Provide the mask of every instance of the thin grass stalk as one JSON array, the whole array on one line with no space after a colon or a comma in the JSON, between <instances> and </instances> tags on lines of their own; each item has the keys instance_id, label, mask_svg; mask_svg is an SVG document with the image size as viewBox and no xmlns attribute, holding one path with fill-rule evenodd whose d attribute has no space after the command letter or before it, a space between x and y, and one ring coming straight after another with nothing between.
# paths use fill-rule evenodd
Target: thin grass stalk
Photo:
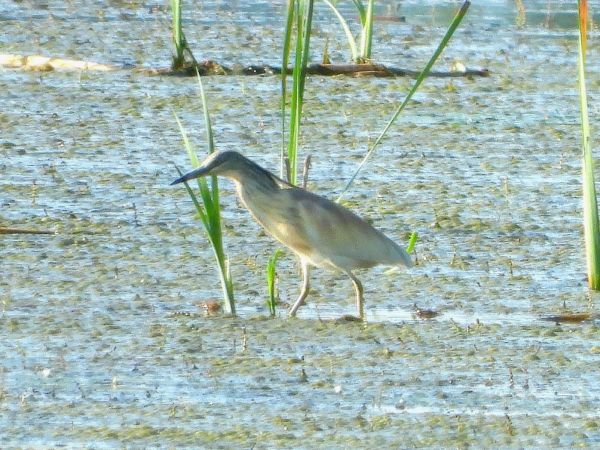
<instances>
[{"instance_id":1,"label":"thin grass stalk","mask_svg":"<svg viewBox=\"0 0 600 450\"><path fill-rule=\"evenodd\" d=\"M373 30L373 20L374 0L369 0L369 2L366 10L365 17L362 28L361 37L361 45L360 54L361 62L371 59L372 38Z\"/></svg>"},{"instance_id":2,"label":"thin grass stalk","mask_svg":"<svg viewBox=\"0 0 600 450\"><path fill-rule=\"evenodd\" d=\"M402 103L374 142L368 150L363 159L354 173L349 180L336 201L339 202L352 184L363 167L383 138L391 126L406 106L423 81L427 76L431 68L446 46L465 15L470 5L470 1L466 0L457 13L436 50L425 67L421 72Z\"/></svg>"},{"instance_id":3,"label":"thin grass stalk","mask_svg":"<svg viewBox=\"0 0 600 450\"><path fill-rule=\"evenodd\" d=\"M196 71L203 109L204 120L205 124L207 145L209 154L211 154L215 151L213 130L206 98L198 68L196 66ZM211 176L211 185L212 199L214 204L219 204L219 196L218 181L216 176Z\"/></svg>"},{"instance_id":4,"label":"thin grass stalk","mask_svg":"<svg viewBox=\"0 0 600 450\"><path fill-rule=\"evenodd\" d=\"M295 13L295 6L296 0L288 0L287 14L282 57L281 86L281 124L282 130L281 134L282 140L282 144L280 162L280 178L285 179L286 168L285 163L287 145L286 144L285 133L286 111L287 87L287 75L289 61L289 57L292 43L292 36Z\"/></svg>"},{"instance_id":5,"label":"thin grass stalk","mask_svg":"<svg viewBox=\"0 0 600 450\"><path fill-rule=\"evenodd\" d=\"M172 27L173 41L175 49L175 55L173 56L172 69L178 69L184 66L184 58L185 42L182 25L181 16L182 5L181 4L181 0L171 0L170 2L172 14Z\"/></svg>"},{"instance_id":6,"label":"thin grass stalk","mask_svg":"<svg viewBox=\"0 0 600 450\"><path fill-rule=\"evenodd\" d=\"M210 189L205 178L198 178L197 181L202 203L198 198L187 182L183 182L192 200L205 229L218 265L226 312L232 315L236 315L233 284L227 259L223 247L222 231L220 213L218 183L216 177L212 177ZM206 99L200 77L198 77L205 121L205 125L207 129L207 145L211 154L214 150L214 142L212 128ZM200 163L197 155L190 143L186 133L179 119L175 113L175 118L180 130L184 145L187 151L193 167L198 167ZM177 169L181 176L181 171Z\"/></svg>"},{"instance_id":7,"label":"thin grass stalk","mask_svg":"<svg viewBox=\"0 0 600 450\"><path fill-rule=\"evenodd\" d=\"M289 135L287 151L287 181L295 185L296 181L297 150L299 135L301 112L300 85L299 80L301 75L302 53L302 41L304 6L304 0L298 0L295 7L296 29L296 34L295 57L293 73L293 83L290 107L290 118Z\"/></svg>"},{"instance_id":8,"label":"thin grass stalk","mask_svg":"<svg viewBox=\"0 0 600 450\"><path fill-rule=\"evenodd\" d=\"M296 41L295 60L293 74L293 84L290 111L290 127L287 154L289 165L289 176L288 181L295 186L297 183L297 162L299 135L300 129L304 91L306 76L306 70L309 59L310 33L311 31L314 0L298 0L296 4Z\"/></svg>"},{"instance_id":9,"label":"thin grass stalk","mask_svg":"<svg viewBox=\"0 0 600 450\"><path fill-rule=\"evenodd\" d=\"M354 5L357 9L359 15L359 19L361 24L361 28L364 28L366 20L366 9L363 4L361 0L353 0Z\"/></svg>"},{"instance_id":10,"label":"thin grass stalk","mask_svg":"<svg viewBox=\"0 0 600 450\"><path fill-rule=\"evenodd\" d=\"M277 261L282 252L280 249L277 249L271 256L268 261L267 268L267 281L268 295L267 304L269 308L270 315L273 317L276 315L276 307L278 300L278 296L276 292L276 267Z\"/></svg>"},{"instance_id":11,"label":"thin grass stalk","mask_svg":"<svg viewBox=\"0 0 600 450\"><path fill-rule=\"evenodd\" d=\"M410 236L408 245L407 246L406 251L408 254L412 253L415 247L418 237L418 233L416 232L412 232Z\"/></svg>"},{"instance_id":12,"label":"thin grass stalk","mask_svg":"<svg viewBox=\"0 0 600 450\"><path fill-rule=\"evenodd\" d=\"M307 6L305 21L303 39L302 57L300 73L300 96L299 94L300 102L300 115L302 112L302 108L301 110L306 79L307 68L309 60L310 36L312 28L312 21L314 4L314 0L307 0Z\"/></svg>"},{"instance_id":13,"label":"thin grass stalk","mask_svg":"<svg viewBox=\"0 0 600 450\"><path fill-rule=\"evenodd\" d=\"M587 0L578 0L579 18L579 32L578 47L579 51L578 60L578 81L581 115L582 147L583 189L583 214L587 269L589 287L594 290L600 290L600 234L597 199L594 174L594 164L591 146L591 135L589 123L585 76L587 37Z\"/></svg>"},{"instance_id":14,"label":"thin grass stalk","mask_svg":"<svg viewBox=\"0 0 600 450\"><path fill-rule=\"evenodd\" d=\"M356 41L353 35L347 22L343 17L337 8L328 0L323 0L333 11L339 20L342 27L346 36L351 52L351 57L352 61L357 62L359 57Z\"/></svg>"},{"instance_id":15,"label":"thin grass stalk","mask_svg":"<svg viewBox=\"0 0 600 450\"><path fill-rule=\"evenodd\" d=\"M300 87L299 80L302 57L301 53L302 43L303 15L303 0L296 0L295 5L296 31L295 52L295 56L293 72L293 82L291 99L290 104L290 119L289 134L286 159L287 163L286 172L288 182L295 185L295 170L293 176L291 169L296 167L297 157L297 147L299 132L299 97Z\"/></svg>"}]
</instances>

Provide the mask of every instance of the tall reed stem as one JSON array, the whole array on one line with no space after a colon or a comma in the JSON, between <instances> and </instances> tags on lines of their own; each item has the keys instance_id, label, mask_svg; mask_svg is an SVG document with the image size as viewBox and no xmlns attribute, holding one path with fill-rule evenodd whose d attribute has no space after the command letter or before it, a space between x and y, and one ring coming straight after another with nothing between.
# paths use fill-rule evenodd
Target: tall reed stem
<instances>
[{"instance_id":1,"label":"tall reed stem","mask_svg":"<svg viewBox=\"0 0 600 450\"><path fill-rule=\"evenodd\" d=\"M173 42L175 49L175 56L173 54L172 69L181 69L184 65L184 59L185 42L182 25L181 15L182 9L181 0L172 0L170 1L172 16L172 32Z\"/></svg>"},{"instance_id":2,"label":"tall reed stem","mask_svg":"<svg viewBox=\"0 0 600 450\"><path fill-rule=\"evenodd\" d=\"M297 171L298 147L303 103L303 99L306 76L306 69L308 65L309 57L310 36L312 25L312 21L314 0L296 0L295 4L296 30L295 60L294 64L292 93L290 109L290 117L289 136L287 150L287 158L289 165L288 181L295 186L297 183Z\"/></svg>"},{"instance_id":3,"label":"tall reed stem","mask_svg":"<svg viewBox=\"0 0 600 450\"><path fill-rule=\"evenodd\" d=\"M588 11L587 0L578 0L579 15L578 64L578 83L581 113L582 149L583 191L583 216L588 282L590 288L594 290L600 290L600 243L598 209L594 173L594 164L591 146L591 135L589 123L585 75L587 38L587 17Z\"/></svg>"},{"instance_id":4,"label":"tall reed stem","mask_svg":"<svg viewBox=\"0 0 600 450\"><path fill-rule=\"evenodd\" d=\"M361 35L361 50L360 55L363 61L371 60L372 37L373 33L373 20L374 4L374 0L369 0L369 2L366 11L365 18Z\"/></svg>"}]
</instances>

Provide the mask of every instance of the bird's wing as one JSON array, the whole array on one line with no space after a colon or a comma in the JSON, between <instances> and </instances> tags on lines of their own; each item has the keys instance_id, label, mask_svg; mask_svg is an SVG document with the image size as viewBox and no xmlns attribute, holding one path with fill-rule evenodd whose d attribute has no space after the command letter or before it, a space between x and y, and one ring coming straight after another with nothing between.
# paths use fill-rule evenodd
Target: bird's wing
<instances>
[{"instance_id":1,"label":"bird's wing","mask_svg":"<svg viewBox=\"0 0 600 450\"><path fill-rule=\"evenodd\" d=\"M298 217L295 221L301 226L295 227L296 240L307 242L315 257L320 257L323 261L340 268L347 269L363 267L371 267L378 264L399 264L410 265L410 258L405 251L379 231L351 211L325 198L303 190L295 189L289 191L297 210Z\"/></svg>"}]
</instances>

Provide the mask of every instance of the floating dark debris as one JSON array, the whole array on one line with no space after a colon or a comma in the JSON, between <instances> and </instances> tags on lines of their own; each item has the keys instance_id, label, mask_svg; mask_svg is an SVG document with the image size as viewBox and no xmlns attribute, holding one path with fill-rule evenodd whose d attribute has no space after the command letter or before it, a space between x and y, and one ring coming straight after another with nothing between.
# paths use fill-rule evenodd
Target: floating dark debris
<instances>
[{"instance_id":1,"label":"floating dark debris","mask_svg":"<svg viewBox=\"0 0 600 450\"><path fill-rule=\"evenodd\" d=\"M414 314L417 318L426 320L429 319L433 318L439 315L439 312L434 310L428 309L423 309L419 308L415 303L414 308Z\"/></svg>"},{"instance_id":2,"label":"floating dark debris","mask_svg":"<svg viewBox=\"0 0 600 450\"><path fill-rule=\"evenodd\" d=\"M567 313L563 314L541 317L541 320L553 322L558 323L578 323L594 319L596 316L590 313Z\"/></svg>"},{"instance_id":3,"label":"floating dark debris","mask_svg":"<svg viewBox=\"0 0 600 450\"><path fill-rule=\"evenodd\" d=\"M41 230L27 229L0 227L0 234L29 234L48 235L52 235L57 234L53 231Z\"/></svg>"},{"instance_id":4,"label":"floating dark debris","mask_svg":"<svg viewBox=\"0 0 600 450\"><path fill-rule=\"evenodd\" d=\"M281 74L283 68L269 65L235 65L230 68L210 60L206 60L195 64L190 64L179 70L173 70L169 68L140 70L149 74L162 75L196 76L196 69L200 75L276 75ZM367 63L365 64L312 64L307 67L307 74L311 75L332 76L342 75L349 76L398 77L407 77L416 78L420 75L421 71L386 66L379 64ZM486 69L467 69L463 67L459 70L441 71L430 71L427 76L444 78L455 77L488 77L491 73ZM287 73L292 75L292 69L288 69Z\"/></svg>"},{"instance_id":5,"label":"floating dark debris","mask_svg":"<svg viewBox=\"0 0 600 450\"><path fill-rule=\"evenodd\" d=\"M218 314L221 310L221 306L220 302L213 300L206 300L208 301L203 301L196 304L196 306L197 306L203 310L204 310L205 314L209 315L213 315Z\"/></svg>"},{"instance_id":6,"label":"floating dark debris","mask_svg":"<svg viewBox=\"0 0 600 450\"><path fill-rule=\"evenodd\" d=\"M336 323L347 322L362 322L362 319L359 317L353 315L347 314L346 314L335 320Z\"/></svg>"},{"instance_id":7,"label":"floating dark debris","mask_svg":"<svg viewBox=\"0 0 600 450\"><path fill-rule=\"evenodd\" d=\"M35 55L0 54L0 67L10 68L34 71L99 71L132 70L143 74L150 75L196 76L197 71L201 76L216 75L276 75L281 74L283 68L274 66L259 64L242 65L238 64L228 67L211 60L192 63L187 63L182 69L162 68L149 68L130 66L117 66L86 61ZM390 67L379 64L366 63L364 64L312 64L307 67L307 74L312 75L331 76L342 75L349 76L396 77L406 77L417 78L421 72L417 70ZM449 71L430 71L427 77L488 77L491 73L486 69L468 69L461 65ZM286 73L292 74L291 67Z\"/></svg>"}]
</instances>

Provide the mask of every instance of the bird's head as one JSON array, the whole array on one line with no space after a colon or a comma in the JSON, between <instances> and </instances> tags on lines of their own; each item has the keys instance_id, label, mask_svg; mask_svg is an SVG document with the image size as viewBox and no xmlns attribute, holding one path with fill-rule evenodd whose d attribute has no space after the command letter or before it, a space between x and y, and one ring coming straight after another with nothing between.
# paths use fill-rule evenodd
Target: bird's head
<instances>
[{"instance_id":1,"label":"bird's head","mask_svg":"<svg viewBox=\"0 0 600 450\"><path fill-rule=\"evenodd\" d=\"M219 151L211 154L204 160L198 168L182 176L171 183L173 185L196 178L207 176L215 176L219 175L226 176L231 176L236 172L241 170L248 161L243 155L235 151Z\"/></svg>"}]
</instances>

